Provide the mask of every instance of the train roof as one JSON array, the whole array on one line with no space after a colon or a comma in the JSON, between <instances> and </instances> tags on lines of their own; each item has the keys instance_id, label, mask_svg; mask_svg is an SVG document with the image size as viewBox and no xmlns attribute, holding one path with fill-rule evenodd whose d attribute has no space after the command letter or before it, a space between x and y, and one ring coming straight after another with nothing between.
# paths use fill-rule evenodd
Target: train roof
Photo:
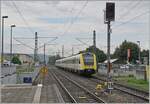
<instances>
[{"instance_id":1,"label":"train roof","mask_svg":"<svg viewBox=\"0 0 150 104\"><path fill-rule=\"evenodd\" d=\"M77 54L75 55L63 58L57 60L55 61L60 61L73 58L76 57L77 57L81 54Z\"/></svg>"},{"instance_id":2,"label":"train roof","mask_svg":"<svg viewBox=\"0 0 150 104\"><path fill-rule=\"evenodd\" d=\"M83 52L85 53L80 53L70 56L66 57L56 60L57 61L65 60L68 59L79 56L80 54L91 53L93 52Z\"/></svg>"}]
</instances>

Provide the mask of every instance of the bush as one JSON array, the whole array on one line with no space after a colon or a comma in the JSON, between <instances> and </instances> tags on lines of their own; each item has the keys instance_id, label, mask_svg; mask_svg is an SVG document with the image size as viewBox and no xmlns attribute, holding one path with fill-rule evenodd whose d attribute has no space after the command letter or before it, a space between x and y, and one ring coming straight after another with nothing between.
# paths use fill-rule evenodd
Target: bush
<instances>
[{"instance_id":1,"label":"bush","mask_svg":"<svg viewBox=\"0 0 150 104\"><path fill-rule=\"evenodd\" d=\"M21 63L20 59L16 56L14 56L11 61L13 64L17 64L21 65Z\"/></svg>"},{"instance_id":2,"label":"bush","mask_svg":"<svg viewBox=\"0 0 150 104\"><path fill-rule=\"evenodd\" d=\"M130 74L129 77L134 77L134 75L132 74Z\"/></svg>"}]
</instances>

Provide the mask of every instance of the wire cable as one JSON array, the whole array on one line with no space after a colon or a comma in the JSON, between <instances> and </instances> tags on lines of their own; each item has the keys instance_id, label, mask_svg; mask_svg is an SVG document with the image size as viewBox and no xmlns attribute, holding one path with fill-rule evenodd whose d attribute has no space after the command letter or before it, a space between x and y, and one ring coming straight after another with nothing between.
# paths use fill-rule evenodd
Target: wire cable
<instances>
[{"instance_id":1,"label":"wire cable","mask_svg":"<svg viewBox=\"0 0 150 104\"><path fill-rule=\"evenodd\" d=\"M34 34L34 32L31 28L26 20L17 6L13 0L12 1L12 3L15 8L22 19L25 24L29 30L30 32Z\"/></svg>"},{"instance_id":2,"label":"wire cable","mask_svg":"<svg viewBox=\"0 0 150 104\"><path fill-rule=\"evenodd\" d=\"M119 20L125 17L126 15L127 17L127 13L129 16L129 13L135 9L143 0L139 0L136 4L129 8L125 13L121 15L118 19Z\"/></svg>"},{"instance_id":3,"label":"wire cable","mask_svg":"<svg viewBox=\"0 0 150 104\"><path fill-rule=\"evenodd\" d=\"M68 27L61 36L62 36L67 33L74 23L77 19L78 17L82 12L87 5L88 4L88 0L87 0L78 13L75 17L74 19L73 17L73 19Z\"/></svg>"},{"instance_id":4,"label":"wire cable","mask_svg":"<svg viewBox=\"0 0 150 104\"><path fill-rule=\"evenodd\" d=\"M49 44L59 38L57 37L54 38L46 43L43 44L46 44L44 45ZM42 48L43 47L45 46L43 45L41 45L41 47L40 45L38 49Z\"/></svg>"},{"instance_id":5,"label":"wire cable","mask_svg":"<svg viewBox=\"0 0 150 104\"><path fill-rule=\"evenodd\" d=\"M135 19L144 15L145 14L149 13L150 11L148 11L141 13L141 14L134 17L118 25L111 27L115 29L119 27L128 23L129 23Z\"/></svg>"},{"instance_id":6,"label":"wire cable","mask_svg":"<svg viewBox=\"0 0 150 104\"><path fill-rule=\"evenodd\" d=\"M16 39L13 39L25 46L33 50L34 50L34 48L20 41Z\"/></svg>"}]
</instances>

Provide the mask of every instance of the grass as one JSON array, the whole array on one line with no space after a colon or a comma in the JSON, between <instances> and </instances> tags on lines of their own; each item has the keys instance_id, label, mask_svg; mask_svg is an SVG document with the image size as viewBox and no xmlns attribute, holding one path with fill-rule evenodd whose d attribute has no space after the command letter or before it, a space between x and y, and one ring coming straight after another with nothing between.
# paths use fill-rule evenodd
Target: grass
<instances>
[{"instance_id":1,"label":"grass","mask_svg":"<svg viewBox=\"0 0 150 104\"><path fill-rule=\"evenodd\" d=\"M125 76L115 77L114 79L126 85L137 88L138 89L144 90L145 91L149 91L149 82L145 80L140 79L136 79L134 76L130 75L129 76Z\"/></svg>"},{"instance_id":2,"label":"grass","mask_svg":"<svg viewBox=\"0 0 150 104\"><path fill-rule=\"evenodd\" d=\"M17 66L16 69L17 76L21 74L21 73L28 72L33 72L35 68L36 67L32 66L26 65L27 66L23 65L25 66ZM20 84L21 82L18 76L17 80L17 84Z\"/></svg>"},{"instance_id":3,"label":"grass","mask_svg":"<svg viewBox=\"0 0 150 104\"><path fill-rule=\"evenodd\" d=\"M35 68L33 67L35 66L18 66L16 70L17 70L17 73L29 72L33 72Z\"/></svg>"}]
</instances>

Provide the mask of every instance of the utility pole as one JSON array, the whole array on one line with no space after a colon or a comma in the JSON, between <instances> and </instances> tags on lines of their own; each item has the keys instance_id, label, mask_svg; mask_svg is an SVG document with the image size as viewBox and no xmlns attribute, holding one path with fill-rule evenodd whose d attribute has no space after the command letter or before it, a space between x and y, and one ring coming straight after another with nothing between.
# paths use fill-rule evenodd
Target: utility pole
<instances>
[{"instance_id":1,"label":"utility pole","mask_svg":"<svg viewBox=\"0 0 150 104\"><path fill-rule=\"evenodd\" d=\"M74 48L72 46L72 56L74 53Z\"/></svg>"},{"instance_id":2,"label":"utility pole","mask_svg":"<svg viewBox=\"0 0 150 104\"><path fill-rule=\"evenodd\" d=\"M43 52L44 50L43 54L44 52L44 64L46 67L47 62L46 61L46 45L54 45L56 44L52 44L44 43L43 47L44 46Z\"/></svg>"},{"instance_id":3,"label":"utility pole","mask_svg":"<svg viewBox=\"0 0 150 104\"><path fill-rule=\"evenodd\" d=\"M62 57L64 57L64 45L62 45Z\"/></svg>"},{"instance_id":4,"label":"utility pole","mask_svg":"<svg viewBox=\"0 0 150 104\"><path fill-rule=\"evenodd\" d=\"M139 59L138 57L139 61L139 64L141 64L140 52L141 48L140 47L140 41L137 41L137 42L139 46L139 51L138 55Z\"/></svg>"},{"instance_id":5,"label":"utility pole","mask_svg":"<svg viewBox=\"0 0 150 104\"><path fill-rule=\"evenodd\" d=\"M93 34L93 46L96 47L96 31L94 29Z\"/></svg>"},{"instance_id":6,"label":"utility pole","mask_svg":"<svg viewBox=\"0 0 150 104\"><path fill-rule=\"evenodd\" d=\"M56 52L56 57L57 55L61 56L61 53L59 49L58 48L58 52Z\"/></svg>"},{"instance_id":7,"label":"utility pole","mask_svg":"<svg viewBox=\"0 0 150 104\"><path fill-rule=\"evenodd\" d=\"M44 64L46 67L46 61L45 52L46 44L44 44Z\"/></svg>"},{"instance_id":8,"label":"utility pole","mask_svg":"<svg viewBox=\"0 0 150 104\"><path fill-rule=\"evenodd\" d=\"M38 60L38 49L42 48L45 46L43 45L39 47L38 46L38 39L43 38L52 38L54 39L46 43L45 44L45 45L57 39L57 37L39 37L37 34L37 32L35 32L35 37L29 38L21 37L15 38L16 41L29 48L34 50L34 62L36 63ZM35 47L34 48L29 45L25 44L22 42L16 39L34 39L35 41Z\"/></svg>"},{"instance_id":9,"label":"utility pole","mask_svg":"<svg viewBox=\"0 0 150 104\"><path fill-rule=\"evenodd\" d=\"M113 84L111 76L111 72L110 74L112 66L112 64L110 62L110 42L111 36L110 38L111 30L110 22L115 20L115 3L107 2L106 5L106 11L104 11L104 23L107 24L107 64L108 68L107 73L107 89L109 92L110 94L112 92L113 86L112 87Z\"/></svg>"},{"instance_id":10,"label":"utility pole","mask_svg":"<svg viewBox=\"0 0 150 104\"><path fill-rule=\"evenodd\" d=\"M38 61L37 57L38 45L38 39L37 32L35 32L35 43L34 56L34 62L36 63Z\"/></svg>"},{"instance_id":11,"label":"utility pole","mask_svg":"<svg viewBox=\"0 0 150 104\"><path fill-rule=\"evenodd\" d=\"M107 73L108 75L108 79L110 79L110 73L111 69L110 56L110 21L108 21L107 24L107 55L108 65L108 69Z\"/></svg>"},{"instance_id":12,"label":"utility pole","mask_svg":"<svg viewBox=\"0 0 150 104\"><path fill-rule=\"evenodd\" d=\"M94 29L93 34L93 47L94 45L93 49L94 47L93 51L96 55L96 31ZM98 61L96 61L97 69L97 73L98 71Z\"/></svg>"}]
</instances>

